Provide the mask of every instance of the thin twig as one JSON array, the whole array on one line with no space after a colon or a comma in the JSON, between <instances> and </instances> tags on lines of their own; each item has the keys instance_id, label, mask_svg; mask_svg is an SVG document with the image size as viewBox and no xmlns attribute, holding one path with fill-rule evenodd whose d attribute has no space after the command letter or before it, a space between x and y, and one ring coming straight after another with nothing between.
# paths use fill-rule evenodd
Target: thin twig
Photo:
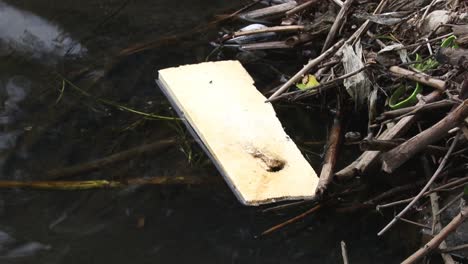
<instances>
[{"instance_id":1,"label":"thin twig","mask_svg":"<svg viewBox=\"0 0 468 264\"><path fill-rule=\"evenodd\" d=\"M361 68L349 73L343 75L336 78L305 90L296 91L285 93L277 97L272 100L269 99L268 101L271 102L284 98L294 95L296 95L293 100L297 100L301 99L318 94L330 88L330 87L334 87L337 83L343 80L353 76L363 71L369 67L371 65L367 64Z\"/></svg>"},{"instance_id":2,"label":"thin twig","mask_svg":"<svg viewBox=\"0 0 468 264\"><path fill-rule=\"evenodd\" d=\"M262 232L260 236L264 236L269 234L284 227L288 225L296 222L301 219L302 219L308 215L313 213L320 209L323 205L322 204L318 204L316 205L310 209L296 216L270 228Z\"/></svg>"},{"instance_id":3,"label":"thin twig","mask_svg":"<svg viewBox=\"0 0 468 264\"><path fill-rule=\"evenodd\" d=\"M451 222L440 231L440 233L435 236L425 245L402 262L402 264L409 264L416 263L420 259L428 254L439 246L441 242L445 240L445 238L458 228L464 221L468 216L468 206L466 206L461 209L461 212L457 216L453 218Z\"/></svg>"},{"instance_id":4,"label":"thin twig","mask_svg":"<svg viewBox=\"0 0 468 264\"><path fill-rule=\"evenodd\" d=\"M430 229L432 228L428 226L414 221L404 218L400 218L401 221L415 225L423 228Z\"/></svg>"},{"instance_id":5,"label":"thin twig","mask_svg":"<svg viewBox=\"0 0 468 264\"><path fill-rule=\"evenodd\" d=\"M287 26L277 26L264 28L252 30L240 31L234 32L231 37L236 37L263 33L276 32L284 32L299 31L304 29L304 26L300 25L291 25Z\"/></svg>"},{"instance_id":6,"label":"thin twig","mask_svg":"<svg viewBox=\"0 0 468 264\"><path fill-rule=\"evenodd\" d=\"M333 120L333 124L330 131L326 154L324 162L321 171L318 183L316 189L316 194L319 198L327 192L328 186L332 181L334 176L335 166L338 158L340 145L341 141L341 135L342 127L341 120L343 113L339 94L337 94L338 110L336 115Z\"/></svg>"},{"instance_id":7,"label":"thin twig","mask_svg":"<svg viewBox=\"0 0 468 264\"><path fill-rule=\"evenodd\" d=\"M288 88L300 79L303 75L308 73L311 69L319 64L319 63L332 54L340 47L343 45L344 41L340 40L334 45L325 52L316 58L311 60L298 72L284 84L272 95L268 98L267 102L270 102L281 94Z\"/></svg>"},{"instance_id":8,"label":"thin twig","mask_svg":"<svg viewBox=\"0 0 468 264\"><path fill-rule=\"evenodd\" d=\"M336 35L337 34L339 29L342 25L346 14L351 6L354 0L346 0L344 3L335 19L335 20L328 34L323 47L322 52L329 48Z\"/></svg>"},{"instance_id":9,"label":"thin twig","mask_svg":"<svg viewBox=\"0 0 468 264\"><path fill-rule=\"evenodd\" d=\"M465 192L462 192L450 201L444 206L439 210L437 211L436 215L439 215L454 203L458 201L463 197L464 193Z\"/></svg>"},{"instance_id":10,"label":"thin twig","mask_svg":"<svg viewBox=\"0 0 468 264\"><path fill-rule=\"evenodd\" d=\"M432 0L430 4L427 7L422 17L421 18L418 26L420 27L424 22L431 8L435 3L438 0Z\"/></svg>"},{"instance_id":11,"label":"thin twig","mask_svg":"<svg viewBox=\"0 0 468 264\"><path fill-rule=\"evenodd\" d=\"M448 247L444 249L441 249L440 252L448 253L452 252L457 251L468 249L468 244L462 244L464 245L460 245L452 247Z\"/></svg>"},{"instance_id":12,"label":"thin twig","mask_svg":"<svg viewBox=\"0 0 468 264\"><path fill-rule=\"evenodd\" d=\"M396 66L393 66L389 68L390 72L398 76L401 76L411 80L419 82L426 85L437 89L442 91L446 89L445 88L446 82L439 79L434 78L428 75L422 73L416 72L409 70Z\"/></svg>"},{"instance_id":13,"label":"thin twig","mask_svg":"<svg viewBox=\"0 0 468 264\"><path fill-rule=\"evenodd\" d=\"M349 261L347 251L347 247L345 242L343 241L341 241L341 249L343 261L343 264L349 264Z\"/></svg>"},{"instance_id":14,"label":"thin twig","mask_svg":"<svg viewBox=\"0 0 468 264\"><path fill-rule=\"evenodd\" d=\"M458 141L459 135L457 135L450 146L449 151L448 149L447 153L439 165L437 169L433 175L427 183L414 199L397 215L393 218L391 222L384 227L378 234L378 237L382 235L392 227L403 215L409 211L412 207L424 194L429 188L441 172L448 160L448 159L453 151Z\"/></svg>"},{"instance_id":15,"label":"thin twig","mask_svg":"<svg viewBox=\"0 0 468 264\"><path fill-rule=\"evenodd\" d=\"M306 2L305 2L302 4L297 6L292 9L288 10L285 14L287 15L285 16L290 16L294 14L298 13L310 7L320 1L318 0L310 0Z\"/></svg>"},{"instance_id":16,"label":"thin twig","mask_svg":"<svg viewBox=\"0 0 468 264\"><path fill-rule=\"evenodd\" d=\"M441 220L440 222L440 217L437 213L439 210L439 196L437 192L434 192L430 194L430 198L432 215L432 230L431 235L433 235L439 233L442 227ZM431 178L431 172L429 164L427 157L423 155L422 157L421 155L421 160L424 171L425 174L427 178ZM452 257L448 254L442 253L441 255L443 260L445 264L454 264L454 261ZM443 240L439 246L440 249L446 248L446 242L444 241Z\"/></svg>"}]
</instances>

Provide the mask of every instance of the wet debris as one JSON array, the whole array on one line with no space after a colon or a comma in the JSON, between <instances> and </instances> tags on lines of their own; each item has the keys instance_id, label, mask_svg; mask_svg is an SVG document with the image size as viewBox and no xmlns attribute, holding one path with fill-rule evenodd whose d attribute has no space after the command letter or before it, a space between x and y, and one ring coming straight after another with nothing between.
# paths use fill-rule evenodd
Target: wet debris
<instances>
[{"instance_id":1,"label":"wet debris","mask_svg":"<svg viewBox=\"0 0 468 264\"><path fill-rule=\"evenodd\" d=\"M458 228L463 228L467 210L462 193L468 191L467 163L468 137L468 72L468 5L463 1L411 1L407 0L311 1L262 1L238 15L238 21L226 25L222 37L212 43L216 46L216 58L221 59L262 49L262 56L244 63L264 63L284 74L278 74L276 81L264 90L270 103L302 106L322 104L324 109L342 109L332 111L329 137L325 148L321 179L316 199L305 203L313 204L312 209L264 232L269 233L297 221L321 207L333 205L337 211L353 211L376 207L384 214L394 214L389 208L397 211L397 215L378 235L384 235L396 223L412 224L422 230L430 226L433 238L403 263L414 263L429 253L438 252L446 263L453 263L468 255L446 249L445 239ZM334 166L341 158L340 151L360 145L361 155L345 167ZM448 202L458 204L457 214L452 214L450 220L441 224L439 215L444 218L444 211L430 211L438 206L442 209ZM417 215L422 218L425 212L433 216L428 224L420 224L405 217L416 208L421 209ZM296 61L286 65L275 62L278 53L290 55ZM369 177L386 187L377 186L379 194L363 185ZM346 194L352 189L362 187L360 198ZM457 243L468 243L468 235L462 234ZM421 157L426 160L421 167ZM303 54L298 60L296 54ZM408 173L414 176L404 178Z\"/></svg>"}]
</instances>

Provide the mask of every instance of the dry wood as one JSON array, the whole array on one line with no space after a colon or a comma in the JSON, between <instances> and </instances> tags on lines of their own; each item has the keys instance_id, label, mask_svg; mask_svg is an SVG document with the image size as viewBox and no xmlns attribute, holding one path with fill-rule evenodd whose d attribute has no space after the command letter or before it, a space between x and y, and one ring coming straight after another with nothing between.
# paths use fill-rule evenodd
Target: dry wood
<instances>
[{"instance_id":1,"label":"dry wood","mask_svg":"<svg viewBox=\"0 0 468 264\"><path fill-rule=\"evenodd\" d=\"M457 189L462 187L466 185L468 181L468 177L464 177L453 181L449 183L440 186L431 190L425 192L423 195L425 197L436 191L443 191L447 189L448 188L452 188L449 190ZM415 197L411 197L411 198L401 200L393 202L386 204L379 205L377 206L377 210L379 210L385 208L391 207L402 204L410 202L415 199ZM441 178L449 174L450 173L441 173L440 178Z\"/></svg>"},{"instance_id":2,"label":"dry wood","mask_svg":"<svg viewBox=\"0 0 468 264\"><path fill-rule=\"evenodd\" d=\"M176 139L166 139L147 144L124 151L119 152L109 156L89 162L68 167L51 170L46 173L47 179L55 179L68 177L97 170L103 167L122 161L131 159L143 154L156 151L161 151L166 149L172 146L177 142Z\"/></svg>"},{"instance_id":3,"label":"dry wood","mask_svg":"<svg viewBox=\"0 0 468 264\"><path fill-rule=\"evenodd\" d=\"M468 249L468 244L465 244L461 245L452 247L448 247L444 249L441 249L440 252L447 253L453 252L456 251L464 250Z\"/></svg>"},{"instance_id":4,"label":"dry wood","mask_svg":"<svg viewBox=\"0 0 468 264\"><path fill-rule=\"evenodd\" d=\"M416 113L431 111L437 109L449 107L453 106L456 102L449 100L443 100L439 101L422 105L407 107L399 109L387 111L382 113L378 119L381 120L392 118L394 118L407 114L418 114Z\"/></svg>"},{"instance_id":5,"label":"dry wood","mask_svg":"<svg viewBox=\"0 0 468 264\"><path fill-rule=\"evenodd\" d=\"M378 159L380 152L378 151L366 151L358 157L356 161L336 173L336 177L341 180L346 180L351 178L359 174L363 174L367 172L374 165ZM378 138L380 140L386 140L393 139L399 137L409 129L416 119L415 115L405 117L398 121L396 125L384 131ZM436 101L441 96L441 92L439 90L435 90L429 94L423 97L423 99L417 104L420 105Z\"/></svg>"},{"instance_id":6,"label":"dry wood","mask_svg":"<svg viewBox=\"0 0 468 264\"><path fill-rule=\"evenodd\" d=\"M343 44L353 45L361 38L364 33L368 30L372 23L370 20L366 20L353 34L353 35L348 38ZM382 0L376 8L373 13L374 14L379 14L384 9L387 4L388 0ZM323 68L322 68L314 74L319 81L321 77L330 67L325 67ZM336 52L334 55L335 58L340 58L342 55L342 48L345 46L343 45Z\"/></svg>"},{"instance_id":7,"label":"dry wood","mask_svg":"<svg viewBox=\"0 0 468 264\"><path fill-rule=\"evenodd\" d=\"M297 6L292 9L287 11L286 14L286 16L290 16L305 10L309 8L315 4L321 1L319 0L310 0L306 2L305 2L302 4Z\"/></svg>"},{"instance_id":8,"label":"dry wood","mask_svg":"<svg viewBox=\"0 0 468 264\"><path fill-rule=\"evenodd\" d=\"M258 50L271 49L287 49L292 47L289 45L284 41L271 41L269 42L263 42L247 44L244 44L240 46L240 49L246 51Z\"/></svg>"},{"instance_id":9,"label":"dry wood","mask_svg":"<svg viewBox=\"0 0 468 264\"><path fill-rule=\"evenodd\" d=\"M366 20L354 33L346 42L346 44L353 45L361 38L363 34L367 32L369 28L372 24L372 21L368 20ZM377 14L381 13L386 6L389 0L381 0L379 4L376 8L373 13L374 15Z\"/></svg>"},{"instance_id":10,"label":"dry wood","mask_svg":"<svg viewBox=\"0 0 468 264\"><path fill-rule=\"evenodd\" d=\"M327 49L328 49L335 37L338 32L339 28L342 26L346 14L354 1L355 0L346 0L339 12L329 32L325 41L322 51L323 52Z\"/></svg>"},{"instance_id":11,"label":"dry wood","mask_svg":"<svg viewBox=\"0 0 468 264\"><path fill-rule=\"evenodd\" d=\"M343 241L341 241L341 249L343 261L343 264L349 264L349 261L347 251L346 243Z\"/></svg>"},{"instance_id":12,"label":"dry wood","mask_svg":"<svg viewBox=\"0 0 468 264\"><path fill-rule=\"evenodd\" d=\"M431 234L434 235L438 233L439 233L442 228L442 226L440 216L438 213L440 209L439 204L439 199L440 197L437 192L434 192L430 194L432 217L433 222L432 223L432 230ZM425 174L428 179L431 177L431 172L428 159L424 156L422 156L421 159L422 164L424 171ZM454 260L453 259L450 254L441 253L441 255L443 259L445 264L455 264ZM447 247L445 241L444 241L440 244L439 249L443 249Z\"/></svg>"},{"instance_id":13,"label":"dry wood","mask_svg":"<svg viewBox=\"0 0 468 264\"><path fill-rule=\"evenodd\" d=\"M310 209L286 221L272 227L262 232L261 235L262 236L269 234L284 227L288 225L296 222L301 219L302 219L308 215L313 213L320 209L323 205L322 204L318 204L316 205Z\"/></svg>"},{"instance_id":14,"label":"dry wood","mask_svg":"<svg viewBox=\"0 0 468 264\"><path fill-rule=\"evenodd\" d=\"M312 34L306 33L302 33L297 35L289 37L285 40L285 43L290 46L293 47L299 44L311 41L314 37Z\"/></svg>"},{"instance_id":15,"label":"dry wood","mask_svg":"<svg viewBox=\"0 0 468 264\"><path fill-rule=\"evenodd\" d=\"M383 162L382 168L386 173L391 173L401 165L412 157L428 145L435 142L445 136L448 132L450 130L462 122L468 115L468 98L454 110L436 124L413 137L406 142L384 154L382 158Z\"/></svg>"},{"instance_id":16,"label":"dry wood","mask_svg":"<svg viewBox=\"0 0 468 264\"><path fill-rule=\"evenodd\" d=\"M293 101L294 101L302 99L318 94L338 85L345 79L355 75L363 71L368 68L369 65L365 65L365 66L352 72L348 73L326 82L320 83L320 84L309 89L289 92L288 93L284 93L272 100L268 100L269 102L273 102L283 98L291 97L289 98Z\"/></svg>"},{"instance_id":17,"label":"dry wood","mask_svg":"<svg viewBox=\"0 0 468 264\"><path fill-rule=\"evenodd\" d=\"M316 190L316 196L322 196L327 191L328 185L332 182L336 163L339 151L339 147L341 140L341 131L342 129L340 117L340 110L337 115L334 119L329 138L328 147L325 158L322 168L318 184Z\"/></svg>"},{"instance_id":18,"label":"dry wood","mask_svg":"<svg viewBox=\"0 0 468 264\"><path fill-rule=\"evenodd\" d=\"M410 264L415 263L422 258L438 247L447 237L449 235L453 232L465 221L468 216L468 206L466 206L461 209L461 212L457 216L452 219L450 223L441 230L440 233L435 236L425 245L402 262L402 264Z\"/></svg>"},{"instance_id":19,"label":"dry wood","mask_svg":"<svg viewBox=\"0 0 468 264\"><path fill-rule=\"evenodd\" d=\"M439 79L434 78L428 75L422 73L416 72L402 68L398 66L393 66L389 68L390 72L398 76L401 76L406 78L423 84L437 89L442 91L445 89L446 83L443 81Z\"/></svg>"},{"instance_id":20,"label":"dry wood","mask_svg":"<svg viewBox=\"0 0 468 264\"><path fill-rule=\"evenodd\" d=\"M304 29L304 26L300 25L292 25L288 26L277 26L264 28L253 30L242 31L238 31L233 33L233 37L237 37L242 36L251 35L263 33L274 32L289 32L300 31Z\"/></svg>"},{"instance_id":21,"label":"dry wood","mask_svg":"<svg viewBox=\"0 0 468 264\"><path fill-rule=\"evenodd\" d=\"M376 151L374 150L383 151L387 151L392 149L398 146L405 141L397 140L387 140L369 139L365 139L360 142L360 149L364 151ZM447 152L447 148L438 146L430 145L429 145L423 150L430 154L443 155Z\"/></svg>"},{"instance_id":22,"label":"dry wood","mask_svg":"<svg viewBox=\"0 0 468 264\"><path fill-rule=\"evenodd\" d=\"M268 102L274 99L284 92L287 89L296 82L305 74L307 74L310 70L332 54L336 52L336 50L342 46L344 42L343 40L340 40L326 51L316 58L311 60L298 72L284 84L272 95L268 98L267 102Z\"/></svg>"},{"instance_id":23,"label":"dry wood","mask_svg":"<svg viewBox=\"0 0 468 264\"><path fill-rule=\"evenodd\" d=\"M420 227L428 229L430 229L432 228L428 226L414 221L404 218L400 218L401 221L404 222Z\"/></svg>"},{"instance_id":24,"label":"dry wood","mask_svg":"<svg viewBox=\"0 0 468 264\"><path fill-rule=\"evenodd\" d=\"M287 2L283 4L276 5L263 8L254 10L246 13L241 14L239 17L242 19L253 20L268 17L281 15L285 13L287 11L297 6L297 3L294 1L290 1L292 2Z\"/></svg>"},{"instance_id":25,"label":"dry wood","mask_svg":"<svg viewBox=\"0 0 468 264\"><path fill-rule=\"evenodd\" d=\"M344 4L341 0L330 0L340 7L342 7Z\"/></svg>"}]
</instances>

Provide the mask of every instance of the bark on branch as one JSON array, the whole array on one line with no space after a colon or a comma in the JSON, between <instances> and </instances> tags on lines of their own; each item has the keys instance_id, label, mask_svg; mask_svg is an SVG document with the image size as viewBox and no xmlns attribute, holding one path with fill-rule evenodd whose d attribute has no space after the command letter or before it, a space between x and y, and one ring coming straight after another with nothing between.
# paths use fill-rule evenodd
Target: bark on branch
<instances>
[{"instance_id":1,"label":"bark on branch","mask_svg":"<svg viewBox=\"0 0 468 264\"><path fill-rule=\"evenodd\" d=\"M384 154L382 158L383 161L382 168L386 173L391 173L401 165L430 144L432 144L446 135L448 131L460 124L468 115L468 98L454 110L436 124L420 133L399 146Z\"/></svg>"}]
</instances>

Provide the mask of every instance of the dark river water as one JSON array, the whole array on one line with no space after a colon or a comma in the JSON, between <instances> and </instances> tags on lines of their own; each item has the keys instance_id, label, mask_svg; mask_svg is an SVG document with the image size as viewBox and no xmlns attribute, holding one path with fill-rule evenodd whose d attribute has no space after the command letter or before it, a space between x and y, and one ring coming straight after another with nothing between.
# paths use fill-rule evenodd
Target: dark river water
<instances>
[{"instance_id":1,"label":"dark river water","mask_svg":"<svg viewBox=\"0 0 468 264\"><path fill-rule=\"evenodd\" d=\"M132 186L127 188L78 191L0 189L0 263L111 263L115 264L134 263L341 263L340 240L347 243L351 263L395 263L409 252L399 240L401 233L394 231L392 240L376 238L377 229L382 225L382 218L376 213L338 214L328 208L266 237L257 237L262 231L310 208L306 205L273 212L263 212L264 208L244 207L237 200L199 148L188 141L188 134L178 121L151 120L95 99L99 98L142 111L171 117L175 115L154 82L157 69L184 64L204 61L212 49L208 43L217 37L218 27L203 29L218 15L230 13L242 5L238 1L208 0L193 1L187 0L96 0L92 1L50 0L0 0L0 180L47 180L47 171L92 160L158 140L177 137L180 143L159 152L135 157L72 179L116 179L161 176L184 176L208 178L206 182L190 185ZM291 106L279 110L281 118L305 116L285 123L288 133L299 140L322 141L326 138L326 121L324 116L311 110ZM315 170L320 170L320 154L322 145L306 152ZM256 65L245 65L260 83L271 76ZM89 97L68 85L68 81L88 92Z\"/></svg>"}]
</instances>

